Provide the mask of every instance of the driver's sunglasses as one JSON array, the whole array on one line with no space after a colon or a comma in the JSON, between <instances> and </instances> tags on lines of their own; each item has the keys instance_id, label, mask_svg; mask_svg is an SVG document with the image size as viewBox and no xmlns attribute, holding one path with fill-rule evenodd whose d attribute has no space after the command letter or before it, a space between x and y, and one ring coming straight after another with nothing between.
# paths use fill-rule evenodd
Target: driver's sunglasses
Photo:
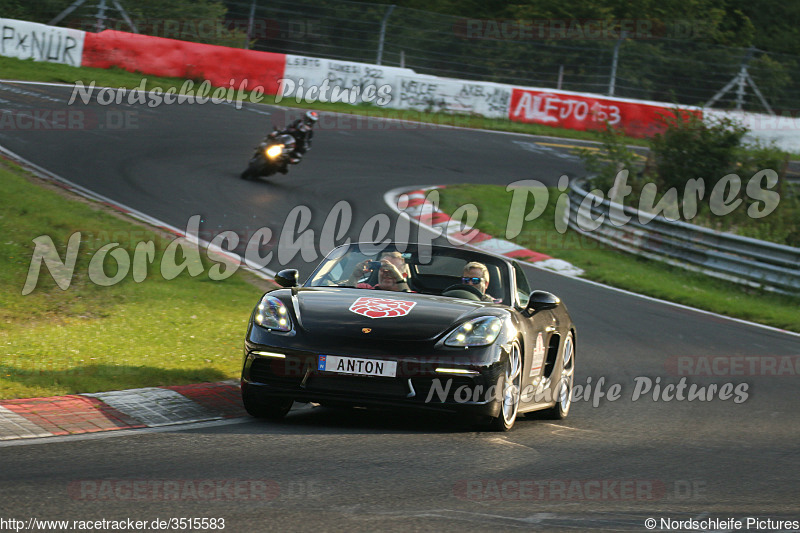
<instances>
[{"instance_id":1,"label":"driver's sunglasses","mask_svg":"<svg viewBox=\"0 0 800 533\"><path fill-rule=\"evenodd\" d=\"M465 284L473 284L477 285L484 279L480 277L462 277L462 283Z\"/></svg>"}]
</instances>

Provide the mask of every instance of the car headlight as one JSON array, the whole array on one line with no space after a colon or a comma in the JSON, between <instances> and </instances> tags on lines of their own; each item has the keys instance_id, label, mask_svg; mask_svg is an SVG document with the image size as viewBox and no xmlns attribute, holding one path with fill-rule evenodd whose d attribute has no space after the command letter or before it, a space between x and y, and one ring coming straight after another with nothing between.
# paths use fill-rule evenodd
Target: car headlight
<instances>
[{"instance_id":1,"label":"car headlight","mask_svg":"<svg viewBox=\"0 0 800 533\"><path fill-rule=\"evenodd\" d=\"M445 341L445 345L458 347L479 346L489 345L494 342L500 333L502 326L502 320L497 317L486 316L472 319L466 322L461 325L449 335Z\"/></svg>"},{"instance_id":2,"label":"car headlight","mask_svg":"<svg viewBox=\"0 0 800 533\"><path fill-rule=\"evenodd\" d=\"M255 323L265 328L281 331L290 331L292 328L292 322L286 306L283 302L273 296L265 295L259 303L256 310Z\"/></svg>"},{"instance_id":3,"label":"car headlight","mask_svg":"<svg viewBox=\"0 0 800 533\"><path fill-rule=\"evenodd\" d=\"M283 149L283 145L279 145L273 145L266 149L266 155L271 159L273 159L277 157L282 154Z\"/></svg>"}]
</instances>

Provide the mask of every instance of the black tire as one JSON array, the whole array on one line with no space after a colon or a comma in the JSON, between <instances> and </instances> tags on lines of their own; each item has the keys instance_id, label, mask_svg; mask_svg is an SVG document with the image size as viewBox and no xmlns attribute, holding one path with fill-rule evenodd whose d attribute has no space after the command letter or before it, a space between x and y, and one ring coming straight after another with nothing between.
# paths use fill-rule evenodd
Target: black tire
<instances>
[{"instance_id":1,"label":"black tire","mask_svg":"<svg viewBox=\"0 0 800 533\"><path fill-rule=\"evenodd\" d=\"M254 178L256 176L254 176L252 171L252 167L249 167L243 171L240 176L242 180L250 180Z\"/></svg>"},{"instance_id":2,"label":"black tire","mask_svg":"<svg viewBox=\"0 0 800 533\"><path fill-rule=\"evenodd\" d=\"M490 431L502 432L509 431L513 426L517 417L520 399L520 394L522 378L522 354L519 342L513 340L511 351L505 365L503 374L498 381L498 386L502 383L502 399L501 412L499 416L491 419L485 428Z\"/></svg>"},{"instance_id":3,"label":"black tire","mask_svg":"<svg viewBox=\"0 0 800 533\"><path fill-rule=\"evenodd\" d=\"M563 420L568 416L572 401L571 396L573 392L574 380L575 358L575 347L573 334L570 332L565 339L561 356L561 371L559 374L559 381L555 388L556 403L553 407L542 412L543 417L554 420Z\"/></svg>"},{"instance_id":4,"label":"black tire","mask_svg":"<svg viewBox=\"0 0 800 533\"><path fill-rule=\"evenodd\" d=\"M248 414L256 418L274 420L279 420L285 417L293 405L293 400L289 399L275 398L260 398L249 391L243 389L242 394L243 405Z\"/></svg>"}]
</instances>

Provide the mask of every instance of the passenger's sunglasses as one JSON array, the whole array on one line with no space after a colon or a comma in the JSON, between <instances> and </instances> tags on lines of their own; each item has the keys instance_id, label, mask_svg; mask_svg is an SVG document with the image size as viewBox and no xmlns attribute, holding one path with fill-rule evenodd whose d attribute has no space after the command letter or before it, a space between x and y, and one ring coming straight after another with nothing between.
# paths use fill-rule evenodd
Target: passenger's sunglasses
<instances>
[{"instance_id":1,"label":"passenger's sunglasses","mask_svg":"<svg viewBox=\"0 0 800 533\"><path fill-rule=\"evenodd\" d=\"M483 278L479 277L462 277L462 283L465 284L479 284L482 280L483 282Z\"/></svg>"}]
</instances>

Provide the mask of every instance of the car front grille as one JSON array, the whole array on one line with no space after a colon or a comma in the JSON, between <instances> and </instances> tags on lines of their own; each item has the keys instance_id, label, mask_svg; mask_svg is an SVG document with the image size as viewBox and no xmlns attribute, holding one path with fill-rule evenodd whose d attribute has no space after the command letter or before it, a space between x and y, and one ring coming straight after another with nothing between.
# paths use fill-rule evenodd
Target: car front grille
<instances>
[{"instance_id":1,"label":"car front grille","mask_svg":"<svg viewBox=\"0 0 800 533\"><path fill-rule=\"evenodd\" d=\"M332 375L311 375L308 380L305 388L310 391L331 392L349 393L357 395L404 398L409 394L410 390L403 382L395 378L386 378L362 376Z\"/></svg>"}]
</instances>

